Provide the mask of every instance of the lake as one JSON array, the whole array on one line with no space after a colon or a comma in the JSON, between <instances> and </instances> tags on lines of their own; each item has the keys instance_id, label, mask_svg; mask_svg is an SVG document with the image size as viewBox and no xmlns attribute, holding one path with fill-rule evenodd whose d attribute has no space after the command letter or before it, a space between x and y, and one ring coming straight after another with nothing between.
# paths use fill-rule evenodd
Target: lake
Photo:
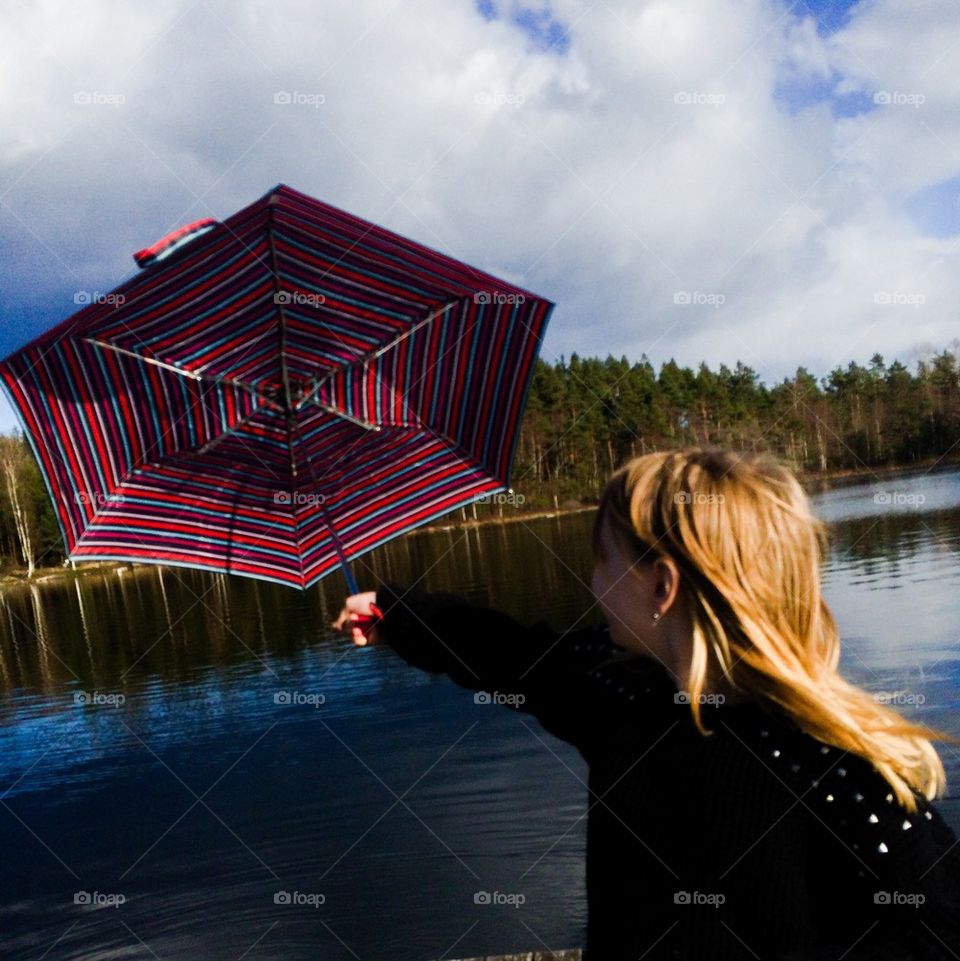
<instances>
[{"instance_id":1,"label":"lake","mask_svg":"<svg viewBox=\"0 0 960 961\"><path fill-rule=\"evenodd\" d=\"M179 959L435 959L582 945L586 919L584 876L586 766L573 748L543 732L530 716L475 702L471 692L409 667L387 648L358 648L328 630L346 591L340 573L306 593L242 578L149 567L9 588L0 598L0 848L0 911L4 959ZM817 512L830 525L832 550L824 571L826 596L842 632L843 675L873 691L891 691L902 714L960 734L960 470L946 469L836 487L813 497ZM382 580L463 594L530 622L544 617L559 629L599 621L589 591L591 510L562 517L413 534L354 562L361 589L373 589ZM940 810L960 832L960 748L938 744L950 784Z\"/></svg>"}]
</instances>

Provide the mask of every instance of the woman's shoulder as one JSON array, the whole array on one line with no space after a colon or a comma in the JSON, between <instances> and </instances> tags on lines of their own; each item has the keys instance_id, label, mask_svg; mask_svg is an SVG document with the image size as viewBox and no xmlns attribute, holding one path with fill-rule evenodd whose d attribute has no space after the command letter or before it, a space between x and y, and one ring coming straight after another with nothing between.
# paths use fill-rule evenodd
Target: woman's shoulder
<instances>
[{"instance_id":1,"label":"woman's shoulder","mask_svg":"<svg viewBox=\"0 0 960 961\"><path fill-rule=\"evenodd\" d=\"M917 791L912 792L917 808L915 813L903 806L886 777L864 756L829 744L799 728L791 719L759 711L753 715L752 724L737 724L737 733L771 774L782 782L806 811L815 826L829 833L869 870L881 871L889 865L912 866L921 871L956 842L956 836L931 801Z\"/></svg>"},{"instance_id":2,"label":"woman's shoulder","mask_svg":"<svg viewBox=\"0 0 960 961\"><path fill-rule=\"evenodd\" d=\"M577 632L570 637L570 648L575 661L593 688L611 696L611 706L618 703L631 710L636 710L674 703L675 686L661 663L654 659L622 648L613 641L607 623L600 623Z\"/></svg>"}]
</instances>

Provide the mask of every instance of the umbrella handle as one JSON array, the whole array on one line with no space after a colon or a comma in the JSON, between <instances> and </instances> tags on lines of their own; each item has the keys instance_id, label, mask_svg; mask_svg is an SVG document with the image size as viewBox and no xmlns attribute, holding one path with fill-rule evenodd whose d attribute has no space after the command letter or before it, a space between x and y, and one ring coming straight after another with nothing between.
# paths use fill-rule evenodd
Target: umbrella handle
<instances>
[{"instance_id":1,"label":"umbrella handle","mask_svg":"<svg viewBox=\"0 0 960 961\"><path fill-rule=\"evenodd\" d=\"M370 608L373 616L361 615L357 614L350 624L354 627L359 627L364 636L367 636L370 630L383 618L383 614L375 604L371 604Z\"/></svg>"}]
</instances>

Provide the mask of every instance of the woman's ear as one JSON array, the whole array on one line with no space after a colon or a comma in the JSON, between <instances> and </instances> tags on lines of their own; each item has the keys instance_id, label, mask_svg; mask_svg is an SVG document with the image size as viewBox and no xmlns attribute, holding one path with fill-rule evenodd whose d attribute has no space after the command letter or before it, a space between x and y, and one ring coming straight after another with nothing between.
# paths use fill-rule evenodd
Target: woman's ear
<instances>
[{"instance_id":1,"label":"woman's ear","mask_svg":"<svg viewBox=\"0 0 960 961\"><path fill-rule=\"evenodd\" d=\"M675 601L679 586L679 570L673 558L661 556L654 563L654 590L656 603L661 606L662 613L666 613Z\"/></svg>"}]
</instances>

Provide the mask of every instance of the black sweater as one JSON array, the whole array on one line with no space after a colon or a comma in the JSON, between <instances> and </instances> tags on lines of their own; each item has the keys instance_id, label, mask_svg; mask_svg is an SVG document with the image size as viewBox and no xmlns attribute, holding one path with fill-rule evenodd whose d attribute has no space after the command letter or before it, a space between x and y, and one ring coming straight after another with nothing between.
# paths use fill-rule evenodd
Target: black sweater
<instances>
[{"instance_id":1,"label":"black sweater","mask_svg":"<svg viewBox=\"0 0 960 961\"><path fill-rule=\"evenodd\" d=\"M590 767L586 868L588 924L584 961L683 959L694 961L921 961L960 958L960 844L935 808L918 794L918 816L899 806L886 781L864 758L828 746L799 730L788 718L755 704L703 705L704 723L714 734L701 735L668 672L645 656L625 659L604 626L559 634L542 620L528 628L507 615L449 594L426 593L385 583L376 592L384 616L379 635L408 663L433 673L445 672L457 683L535 716L546 730L577 748Z\"/></svg>"}]
</instances>

